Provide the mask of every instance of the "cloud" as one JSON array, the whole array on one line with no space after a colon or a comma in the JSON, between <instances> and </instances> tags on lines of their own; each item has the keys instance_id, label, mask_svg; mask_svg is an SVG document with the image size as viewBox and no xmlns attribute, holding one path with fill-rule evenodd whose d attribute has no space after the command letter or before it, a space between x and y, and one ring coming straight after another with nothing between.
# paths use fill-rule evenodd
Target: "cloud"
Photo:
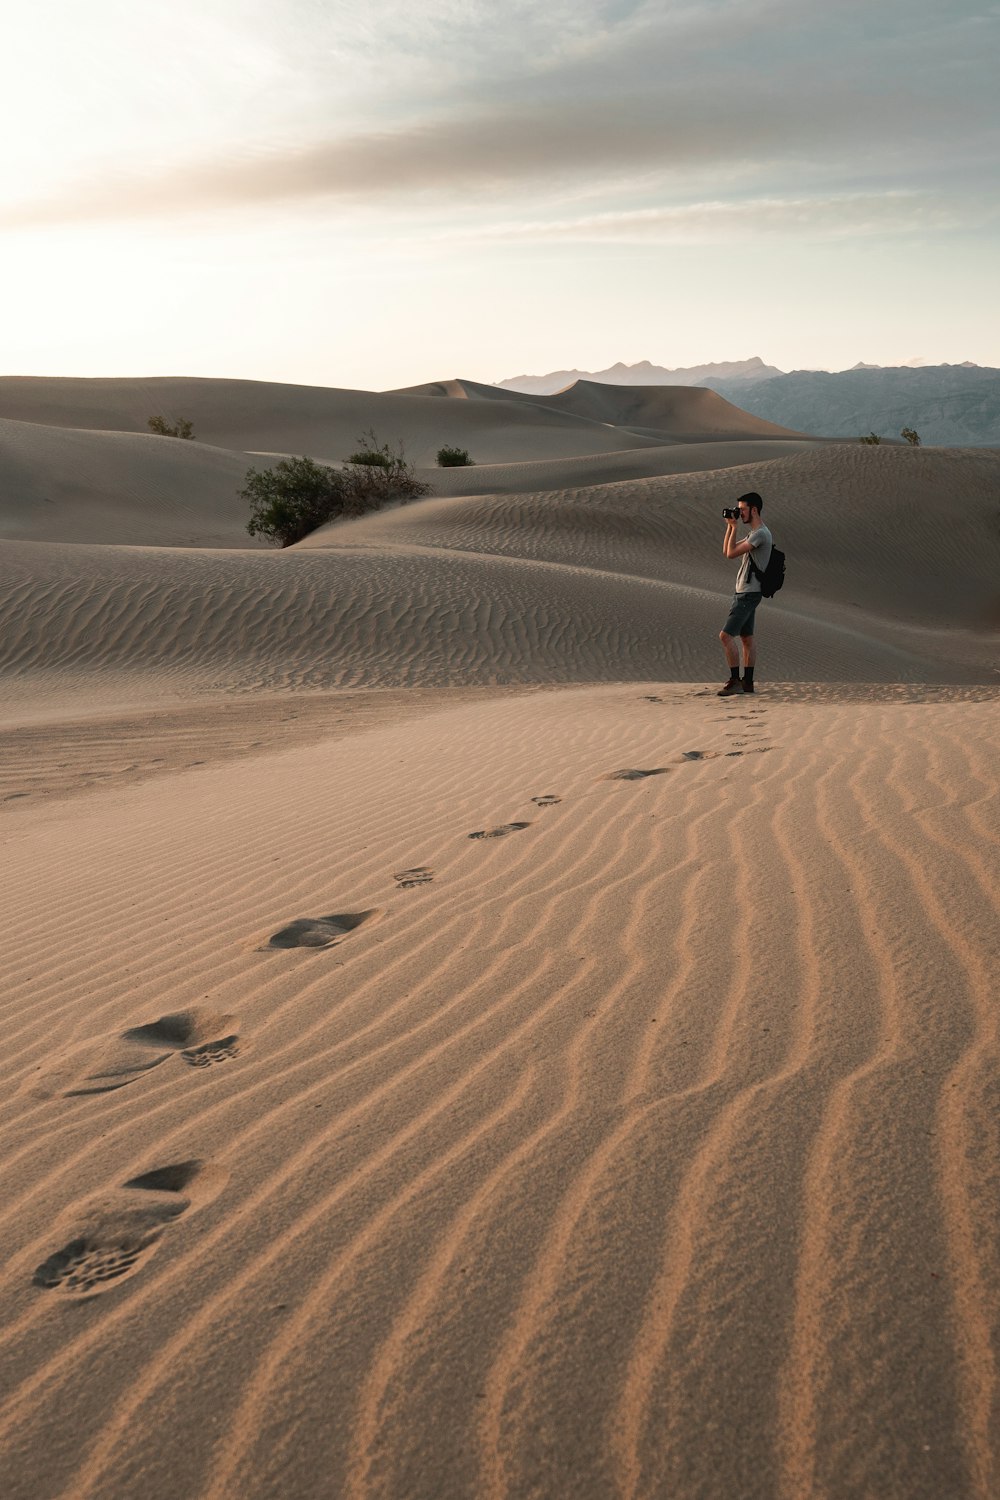
<instances>
[{"instance_id":1,"label":"cloud","mask_svg":"<svg viewBox=\"0 0 1000 1500\"><path fill-rule=\"evenodd\" d=\"M517 242L552 243L562 242L683 245L741 242L775 236L825 240L932 230L950 230L972 221L982 222L986 212L972 203L943 200L919 192L899 192L784 198L771 197L729 201L705 201L677 206L594 213L571 218L497 222L457 236L459 244ZM454 230L447 237L454 243Z\"/></svg>"},{"instance_id":2,"label":"cloud","mask_svg":"<svg viewBox=\"0 0 1000 1500\"><path fill-rule=\"evenodd\" d=\"M812 0L701 0L665 7L657 0L510 1L501 14L481 0L430 0L419 8L394 0L345 3L336 28L319 25L315 59L306 60L301 35L294 40L304 114L295 128L286 93L296 80L289 67L274 74L283 83L281 107L233 132L213 156L192 156L186 137L182 159L170 159L161 142L140 169L133 158L76 169L73 179L0 207L0 223L11 226L259 210L280 203L335 203L374 210L432 200L452 208L549 192L615 194L622 180L646 174L666 200L700 178L704 193L752 180L785 199L793 182L811 175L828 186L933 189L987 161L1000 147L987 45L998 20L960 2L945 17L927 0L888 0L878 8L847 0L834 9ZM276 49L295 16L303 22L316 8L295 0L275 34ZM344 129L345 98L358 100L353 130ZM322 79L336 104L323 120Z\"/></svg>"}]
</instances>

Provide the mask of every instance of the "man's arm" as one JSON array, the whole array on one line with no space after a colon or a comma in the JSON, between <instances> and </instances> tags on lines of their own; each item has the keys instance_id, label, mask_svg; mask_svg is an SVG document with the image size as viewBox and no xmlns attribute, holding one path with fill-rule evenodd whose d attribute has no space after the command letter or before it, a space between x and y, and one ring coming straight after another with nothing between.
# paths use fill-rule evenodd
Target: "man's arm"
<instances>
[{"instance_id":1,"label":"man's arm","mask_svg":"<svg viewBox=\"0 0 1000 1500\"><path fill-rule=\"evenodd\" d=\"M723 554L728 559L735 559L753 550L749 538L738 543L734 541L736 529L735 523L727 523L727 528L723 544Z\"/></svg>"}]
</instances>

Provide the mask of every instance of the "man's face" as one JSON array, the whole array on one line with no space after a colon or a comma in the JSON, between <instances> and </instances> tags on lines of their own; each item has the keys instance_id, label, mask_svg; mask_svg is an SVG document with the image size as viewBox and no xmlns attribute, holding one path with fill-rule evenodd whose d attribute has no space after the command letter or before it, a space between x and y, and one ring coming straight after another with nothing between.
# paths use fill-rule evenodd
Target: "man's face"
<instances>
[{"instance_id":1,"label":"man's face","mask_svg":"<svg viewBox=\"0 0 1000 1500\"><path fill-rule=\"evenodd\" d=\"M739 511L740 521L744 524L749 524L751 519L751 510L749 506L743 503L739 503Z\"/></svg>"}]
</instances>

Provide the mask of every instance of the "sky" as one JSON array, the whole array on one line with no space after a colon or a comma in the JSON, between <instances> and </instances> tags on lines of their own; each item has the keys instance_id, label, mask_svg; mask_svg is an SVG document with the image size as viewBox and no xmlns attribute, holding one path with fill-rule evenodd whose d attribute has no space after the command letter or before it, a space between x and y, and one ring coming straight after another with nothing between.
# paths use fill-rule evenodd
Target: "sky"
<instances>
[{"instance_id":1,"label":"sky","mask_svg":"<svg viewBox=\"0 0 1000 1500\"><path fill-rule=\"evenodd\" d=\"M783 369L969 360L1000 367L997 267L1000 263L1000 3L929 0L281 0L176 0L168 7L137 6L132 0L37 0L5 18L5 85L0 97L0 271L5 289L1 373L77 376L187 374L383 389L454 376L483 381L647 359L670 368L757 356Z\"/></svg>"}]
</instances>

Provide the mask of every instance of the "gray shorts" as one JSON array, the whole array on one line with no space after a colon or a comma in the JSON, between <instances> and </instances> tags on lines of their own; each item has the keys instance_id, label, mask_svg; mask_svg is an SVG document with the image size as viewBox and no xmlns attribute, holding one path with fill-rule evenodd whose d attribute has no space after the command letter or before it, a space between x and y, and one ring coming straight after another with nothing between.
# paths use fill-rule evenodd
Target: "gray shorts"
<instances>
[{"instance_id":1,"label":"gray shorts","mask_svg":"<svg viewBox=\"0 0 1000 1500\"><path fill-rule=\"evenodd\" d=\"M752 636L754 632L754 618L756 609L762 597L759 589L748 593L734 594L728 617L723 628L724 633L733 636Z\"/></svg>"}]
</instances>

